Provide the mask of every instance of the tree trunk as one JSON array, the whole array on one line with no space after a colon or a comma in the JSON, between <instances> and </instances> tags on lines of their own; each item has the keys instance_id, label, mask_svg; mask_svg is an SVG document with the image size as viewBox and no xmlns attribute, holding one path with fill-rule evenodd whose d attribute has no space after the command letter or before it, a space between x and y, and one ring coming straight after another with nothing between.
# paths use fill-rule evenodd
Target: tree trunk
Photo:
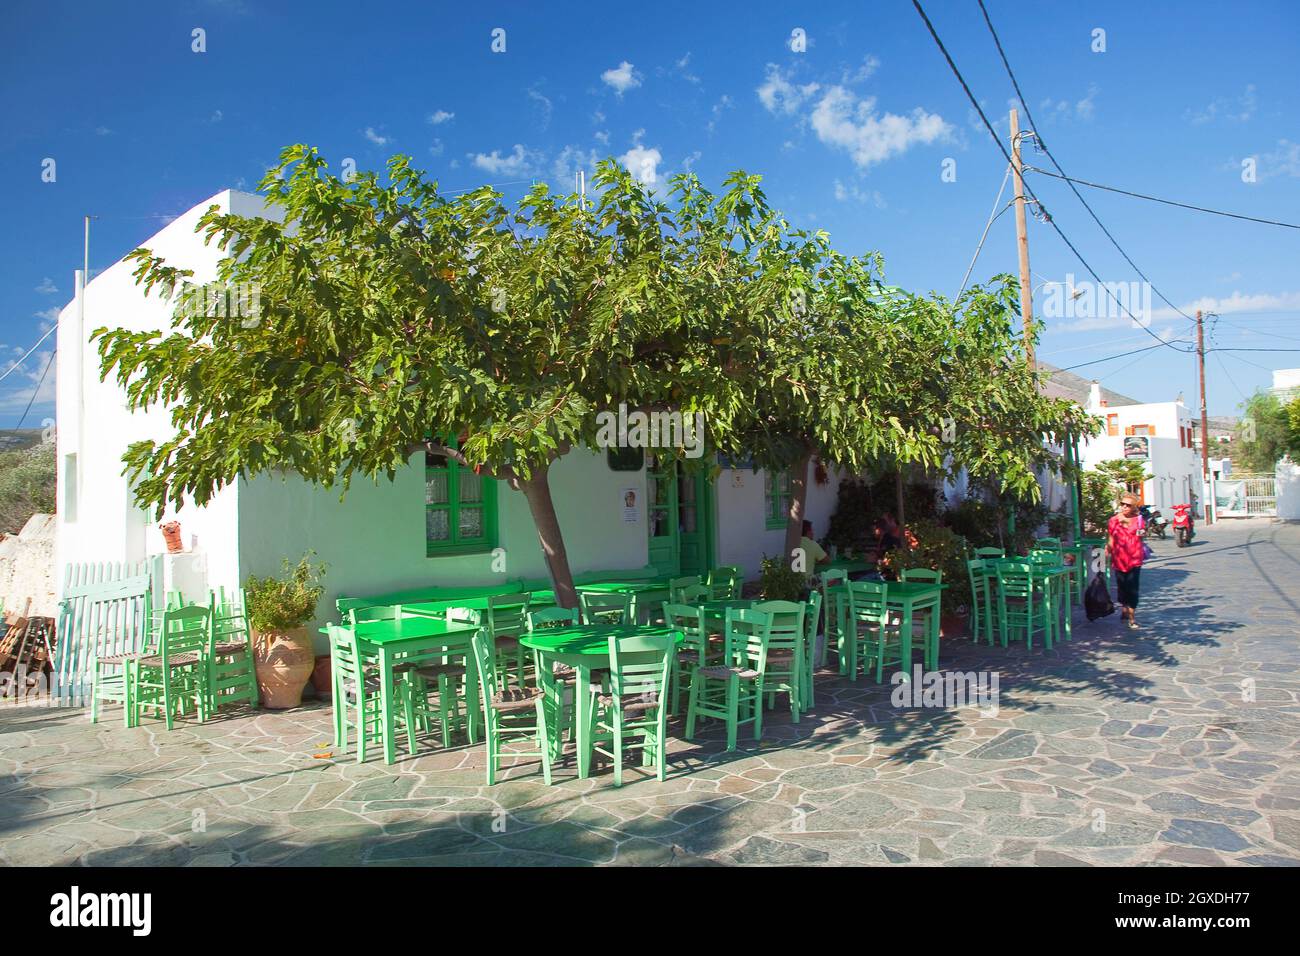
<instances>
[{"instance_id":1,"label":"tree trunk","mask_svg":"<svg viewBox=\"0 0 1300 956\"><path fill-rule=\"evenodd\" d=\"M806 512L806 504L809 468L811 459L811 451L807 451L789 468L790 500L785 539L785 553L787 560L792 561L795 550L799 548L802 540L802 525ZM804 571L812 571L810 567Z\"/></svg>"},{"instance_id":2,"label":"tree trunk","mask_svg":"<svg viewBox=\"0 0 1300 956\"><path fill-rule=\"evenodd\" d=\"M569 564L548 481L548 466L544 466L533 471L532 477L527 480L519 479L518 486L527 501L539 537L539 541L547 566L555 596L556 606L564 608L578 608L579 604Z\"/></svg>"},{"instance_id":3,"label":"tree trunk","mask_svg":"<svg viewBox=\"0 0 1300 956\"><path fill-rule=\"evenodd\" d=\"M899 528L899 534L903 547L907 547L906 535L903 533L906 522L904 511L904 493L903 466L899 463L896 473L896 497L897 513L896 517Z\"/></svg>"}]
</instances>

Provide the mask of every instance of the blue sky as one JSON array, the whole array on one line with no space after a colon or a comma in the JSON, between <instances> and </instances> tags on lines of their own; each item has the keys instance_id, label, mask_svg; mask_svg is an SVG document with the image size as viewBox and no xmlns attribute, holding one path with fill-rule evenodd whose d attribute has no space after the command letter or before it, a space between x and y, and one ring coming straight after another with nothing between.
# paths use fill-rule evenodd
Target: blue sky
<instances>
[{"instance_id":1,"label":"blue sky","mask_svg":"<svg viewBox=\"0 0 1300 956\"><path fill-rule=\"evenodd\" d=\"M93 214L91 268L102 270L181 212L226 187L252 188L284 144L317 144L333 165L350 156L360 168L379 168L393 152L408 153L448 190L499 182L514 197L535 177L568 187L576 170L612 154L657 183L688 168L714 186L735 167L762 174L770 198L795 224L826 229L844 252L881 251L890 282L914 289L956 293L1005 177L1003 161L909 2L603 5L401 2L377 4L227 0L7 3L0 40L0 93L7 111L0 137L0 175L7 186L0 223L0 372L33 345L71 296L72 273L81 263L82 215ZM1300 223L1299 5L1293 2L1028 4L986 0L1043 139L1071 176L1243 214ZM1211 345L1266 350L1208 356L1209 411L1228 415L1276 369L1299 365L1300 333L1300 231L1241 222L1084 189L1086 199L1139 267L1182 311L1217 310ZM1155 343L1097 292L1095 309L1062 314L1063 288L1086 294L1087 273L1047 225L1030 220L1030 253L1039 314L1051 309L1038 357L1068 367ZM1002 136L1014 94L974 0L928 0L925 8ZM1196 396L1194 356L1161 349L1077 370L1142 401ZM1030 186L1105 283L1140 281L1063 183L1037 175ZM29 425L53 414L53 372L36 392L53 337L0 384L0 426L12 427L35 393ZM1017 270L1013 214L994 221L972 279ZM1188 339L1191 324L1153 296L1149 327L1166 339ZM206 52L193 52L193 29L205 30ZM55 159L55 182L41 181L45 159ZM504 30L505 52L491 50L497 28ZM1049 168L1047 157L1028 151L1028 163ZM1242 180L1245 160L1254 160L1254 182Z\"/></svg>"}]
</instances>

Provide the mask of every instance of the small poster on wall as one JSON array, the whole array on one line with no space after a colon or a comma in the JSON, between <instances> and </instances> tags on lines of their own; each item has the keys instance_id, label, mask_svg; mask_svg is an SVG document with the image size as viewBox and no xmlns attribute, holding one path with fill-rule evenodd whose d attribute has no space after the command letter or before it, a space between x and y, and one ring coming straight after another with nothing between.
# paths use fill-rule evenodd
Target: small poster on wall
<instances>
[{"instance_id":1,"label":"small poster on wall","mask_svg":"<svg viewBox=\"0 0 1300 956\"><path fill-rule=\"evenodd\" d=\"M1149 448L1149 438L1140 436L1130 436L1124 438L1123 453L1124 460L1146 461L1150 459Z\"/></svg>"},{"instance_id":2,"label":"small poster on wall","mask_svg":"<svg viewBox=\"0 0 1300 956\"><path fill-rule=\"evenodd\" d=\"M639 520L638 490L634 488L625 488L622 493L623 511L623 523L636 524Z\"/></svg>"}]
</instances>

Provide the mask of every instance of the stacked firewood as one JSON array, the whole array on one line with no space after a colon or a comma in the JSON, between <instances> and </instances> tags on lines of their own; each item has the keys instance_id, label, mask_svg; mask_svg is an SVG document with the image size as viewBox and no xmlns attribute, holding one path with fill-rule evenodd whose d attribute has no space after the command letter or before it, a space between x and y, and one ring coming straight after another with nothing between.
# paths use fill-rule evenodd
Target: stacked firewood
<instances>
[{"instance_id":1,"label":"stacked firewood","mask_svg":"<svg viewBox=\"0 0 1300 956\"><path fill-rule=\"evenodd\" d=\"M50 685L53 669L50 653L54 643L54 619L44 617L29 617L24 615L6 614L4 635L0 640L0 695L11 699L41 692Z\"/></svg>"}]
</instances>

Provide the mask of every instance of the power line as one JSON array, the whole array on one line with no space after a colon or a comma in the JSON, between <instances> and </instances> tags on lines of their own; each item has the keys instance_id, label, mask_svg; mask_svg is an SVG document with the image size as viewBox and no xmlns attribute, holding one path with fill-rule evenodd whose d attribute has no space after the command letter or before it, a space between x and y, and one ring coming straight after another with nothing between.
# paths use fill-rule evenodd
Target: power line
<instances>
[{"instance_id":1,"label":"power line","mask_svg":"<svg viewBox=\"0 0 1300 956\"><path fill-rule=\"evenodd\" d=\"M1011 172L1011 167L1008 167L996 198L988 220L981 236L970 264L962 281L958 293L959 297L964 290L975 265L985 240L993 223L1012 206L1014 202L1009 202L999 210L998 207Z\"/></svg>"},{"instance_id":2,"label":"power line","mask_svg":"<svg viewBox=\"0 0 1300 956\"><path fill-rule=\"evenodd\" d=\"M0 382L18 368L19 368L25 359L31 355L58 327L58 321L40 338L34 346L30 349L10 367L0 374Z\"/></svg>"},{"instance_id":3,"label":"power line","mask_svg":"<svg viewBox=\"0 0 1300 956\"><path fill-rule=\"evenodd\" d=\"M52 350L49 358L37 384L33 391L31 396L23 413L14 429L16 431L21 430L23 424L46 377L56 355L56 350Z\"/></svg>"},{"instance_id":4,"label":"power line","mask_svg":"<svg viewBox=\"0 0 1300 956\"><path fill-rule=\"evenodd\" d=\"M1164 295L1136 264L1102 222L1082 195L1065 174L1063 169L1038 132L1038 127L1033 118L1014 72L1011 67L983 0L977 0L1007 73L1030 125L1034 130L1038 144L1060 173L1062 178L1067 180L1071 189L1097 225L1129 264L1164 302L1185 318L1192 319Z\"/></svg>"},{"instance_id":5,"label":"power line","mask_svg":"<svg viewBox=\"0 0 1300 956\"><path fill-rule=\"evenodd\" d=\"M1132 349L1108 357L1074 365L1060 369L1062 371L1071 371L1075 369L1111 361L1140 353L1147 352L1162 346L1158 344L1138 349Z\"/></svg>"},{"instance_id":6,"label":"power line","mask_svg":"<svg viewBox=\"0 0 1300 956\"><path fill-rule=\"evenodd\" d=\"M1068 182L1155 202L1207 213L1247 221L1295 229L1300 229L1300 224L1291 223L1248 216L1165 199L1071 177L1035 167L1026 167L1028 170L1064 180Z\"/></svg>"},{"instance_id":7,"label":"power line","mask_svg":"<svg viewBox=\"0 0 1300 956\"><path fill-rule=\"evenodd\" d=\"M1140 329L1163 345L1184 354L1190 353L1194 349L1185 349L1165 340L1141 323L1101 280L1099 276L1082 255L1051 216L1046 214L1046 210L1026 181L1024 188L1043 213L1047 222L1102 289L1106 292ZM914 7L923 20L930 34L990 135L1008 163L1012 162L1011 157L948 51L918 0L912 0Z\"/></svg>"}]
</instances>

